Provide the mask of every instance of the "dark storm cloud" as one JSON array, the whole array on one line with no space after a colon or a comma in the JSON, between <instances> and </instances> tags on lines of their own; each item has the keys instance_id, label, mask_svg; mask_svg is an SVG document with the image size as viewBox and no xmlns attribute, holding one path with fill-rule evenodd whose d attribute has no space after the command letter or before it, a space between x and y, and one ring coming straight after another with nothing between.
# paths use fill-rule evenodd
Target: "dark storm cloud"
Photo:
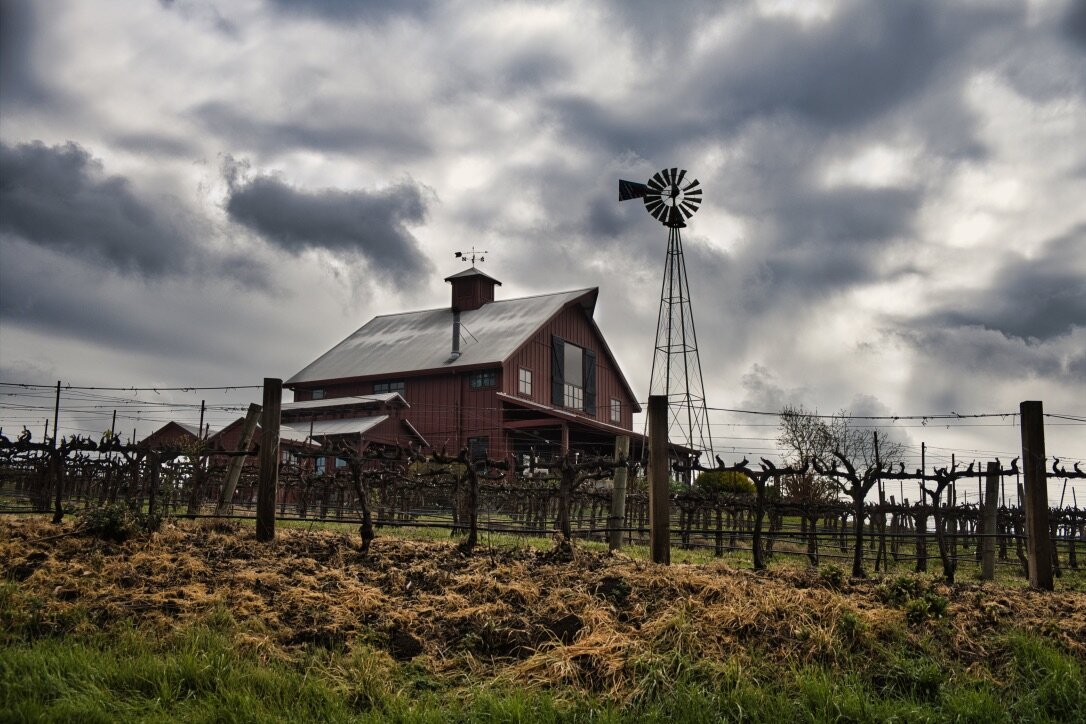
<instances>
[{"instance_id":1,"label":"dark storm cloud","mask_svg":"<svg viewBox=\"0 0 1086 724\"><path fill-rule=\"evenodd\" d=\"M1072 41L1086 48L1086 3L1081 0L1069 0L1068 6L1062 19L1063 23L1062 27L1066 37Z\"/></svg>"},{"instance_id":2,"label":"dark storm cloud","mask_svg":"<svg viewBox=\"0 0 1086 724\"><path fill-rule=\"evenodd\" d=\"M148 276L159 276L174 273L185 264L193 243L181 225L137 196L126 177L106 175L101 164L86 149L74 143L49 147L38 141L12 146L0 143L0 231L53 251L79 256L122 270L138 272Z\"/></svg>"},{"instance_id":3,"label":"dark storm cloud","mask_svg":"<svg viewBox=\"0 0 1086 724\"><path fill-rule=\"evenodd\" d=\"M722 44L691 77L691 88L702 88L701 98L718 122L735 126L752 117L782 112L793 113L818 125L839 129L869 121L905 105L932 83L961 80L959 58L979 35L998 22L1005 24L1025 19L1023 11L1011 5L967 9L934 0L927 2L846 2L826 21L807 25L788 18L761 17L733 42Z\"/></svg>"},{"instance_id":4,"label":"dark storm cloud","mask_svg":"<svg viewBox=\"0 0 1086 724\"><path fill-rule=\"evenodd\" d=\"M7 247L3 256L4 263L0 266L0 319L7 324L123 349L156 348L166 353L177 354L193 347L191 339L177 333L176 320L143 318L139 305L134 305L117 295L110 277L96 270L79 274L72 273L70 265L58 275L56 265L46 256L31 250ZM42 273L46 267L52 269L49 274Z\"/></svg>"},{"instance_id":5,"label":"dark storm cloud","mask_svg":"<svg viewBox=\"0 0 1086 724\"><path fill-rule=\"evenodd\" d=\"M873 283L898 274L900 269L887 263L885 253L889 246L913 234L915 215L923 197L914 190L843 187L827 190L795 189L793 194L783 190L777 198L778 208L765 210L767 217L774 219L776 229L760 239L762 245L746 249L745 261L763 264L768 278L761 280L777 286L786 296L819 297L860 284Z\"/></svg>"},{"instance_id":6,"label":"dark storm cloud","mask_svg":"<svg viewBox=\"0 0 1086 724\"><path fill-rule=\"evenodd\" d=\"M420 16L426 14L433 5L432 0L270 0L270 4L279 12L290 15L311 17L333 23L352 22L382 22L398 16Z\"/></svg>"},{"instance_id":7,"label":"dark storm cloud","mask_svg":"<svg viewBox=\"0 0 1086 724\"><path fill-rule=\"evenodd\" d=\"M0 0L0 100L4 103L42 103L49 96L33 62L37 22L34 5L30 0Z\"/></svg>"},{"instance_id":8,"label":"dark storm cloud","mask_svg":"<svg viewBox=\"0 0 1086 724\"><path fill-rule=\"evenodd\" d=\"M272 330L280 321L256 317L246 295L238 295L237 276L248 273L244 260L223 260L220 275L162 279L121 278L107 269L91 267L75 259L55 255L51 251L17 239L5 239L0 246L0 325L65 339L76 339L94 346L154 355L173 361L184 360L195 367L212 358L243 370L253 365L252 349L237 341L246 327L272 323ZM3 348L6 365L18 350Z\"/></svg>"},{"instance_id":9,"label":"dark storm cloud","mask_svg":"<svg viewBox=\"0 0 1086 724\"><path fill-rule=\"evenodd\" d=\"M738 20L743 30L715 46L711 53L695 57L680 44L661 57L650 55L645 63L647 94L637 109L613 108L592 97L569 94L552 99L547 107L572 134L617 153L630 149L645 157L670 154L678 144L695 147L709 139L730 139L752 119L786 114L834 132L857 127L905 109L932 85L959 85L968 75L970 50L994 28L1022 23L1025 13L1016 3L966 7L934 1L894 3L845 2L827 20L807 23L788 17L744 16ZM944 110L947 122L958 123L969 120L957 107L961 100L951 93L942 100L956 105ZM687 32L682 23L657 23L652 30L661 34ZM711 14L702 13L701 23L708 23Z\"/></svg>"},{"instance_id":10,"label":"dark storm cloud","mask_svg":"<svg viewBox=\"0 0 1086 724\"><path fill-rule=\"evenodd\" d=\"M944 302L945 309L926 317L922 323L945 328L975 326L997 331L1007 336L1023 339L1047 340L1070 333L1074 327L1086 327L1086 225L1081 225L1066 235L1050 241L1036 257L1031 259L1012 255L985 289L959 293Z\"/></svg>"},{"instance_id":11,"label":"dark storm cloud","mask_svg":"<svg viewBox=\"0 0 1086 724\"><path fill-rule=\"evenodd\" d=\"M420 187L409 180L375 191L324 189L309 191L296 188L274 176L260 175L248 180L239 180L228 159L227 177L231 187L226 209L233 220L251 229L282 250L295 254L311 249L323 249L335 254L365 257L373 271L390 274L402 284L414 285L422 282L432 266L406 226L424 222L427 214L427 199Z\"/></svg>"},{"instance_id":12,"label":"dark storm cloud","mask_svg":"<svg viewBox=\"0 0 1086 724\"><path fill-rule=\"evenodd\" d=\"M978 326L966 326L950 328L915 322L896 330L897 337L920 352L938 372L937 376L926 378L927 383L954 384L960 376L977 374L1013 380L1022 376L1061 379L1081 383L1081 378L1075 379L1070 374L1077 363L1074 358L1067 358L1057 345L1031 340L1009 337L1001 332Z\"/></svg>"},{"instance_id":13,"label":"dark storm cloud","mask_svg":"<svg viewBox=\"0 0 1086 724\"><path fill-rule=\"evenodd\" d=\"M322 109L306 108L294 119L266 121L227 103L215 101L202 104L191 111L193 117L211 133L233 148L253 150L273 155L299 148L329 153L347 153L372 156L380 160L395 159L399 162L428 154L432 148L424 135L421 124L415 121L410 111L400 108L371 106L362 118L347 109ZM349 119L342 122L328 121L338 117Z\"/></svg>"}]
</instances>

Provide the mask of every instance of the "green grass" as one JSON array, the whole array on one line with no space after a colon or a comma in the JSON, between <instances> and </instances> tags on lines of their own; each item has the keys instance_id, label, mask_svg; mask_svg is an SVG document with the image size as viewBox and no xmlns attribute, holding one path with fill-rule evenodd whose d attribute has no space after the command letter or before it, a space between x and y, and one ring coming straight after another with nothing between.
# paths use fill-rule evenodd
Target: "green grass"
<instances>
[{"instance_id":1,"label":"green grass","mask_svg":"<svg viewBox=\"0 0 1086 724\"><path fill-rule=\"evenodd\" d=\"M9 622L0 651L0 721L89 722L144 721L286 722L291 721L368 722L562 722L857 721L941 722L1082 721L1086 715L1086 680L1082 663L1044 639L1019 631L992 639L989 669L978 676L943 658L934 638L922 651L890 643L854 654L843 665L811 664L784 670L761 667L747 658L719 662L673 651L658 651L628 663L638 672L636 690L615 698L564 688L519 688L503 682L474 679L468 671L442 679L428 672L424 663L397 663L386 653L359 641L335 651L309 647L290 660L262 659L259 649L239 644L242 627L226 612L218 611L168 636L151 636L132 625L90 635L42 638ZM4 606L14 605L15 598L6 596Z\"/></svg>"}]
</instances>

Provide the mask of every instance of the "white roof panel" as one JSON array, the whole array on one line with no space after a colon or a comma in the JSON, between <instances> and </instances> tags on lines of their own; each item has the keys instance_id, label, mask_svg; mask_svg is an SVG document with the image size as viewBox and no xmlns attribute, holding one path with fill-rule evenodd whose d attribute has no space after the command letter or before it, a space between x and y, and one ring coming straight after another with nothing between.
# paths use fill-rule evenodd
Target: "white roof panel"
<instances>
[{"instance_id":1,"label":"white roof panel","mask_svg":"<svg viewBox=\"0 0 1086 724\"><path fill-rule=\"evenodd\" d=\"M398 403L402 407L410 407L399 393L379 393L379 394L355 396L348 396L296 402L282 403L281 410L285 412L300 410L326 408L353 405L374 405L380 403Z\"/></svg>"},{"instance_id":2,"label":"white roof panel","mask_svg":"<svg viewBox=\"0 0 1086 724\"><path fill-rule=\"evenodd\" d=\"M365 433L389 418L388 414L378 416L318 421L313 422L313 437L319 437L323 436Z\"/></svg>"},{"instance_id":3,"label":"white roof panel","mask_svg":"<svg viewBox=\"0 0 1086 724\"><path fill-rule=\"evenodd\" d=\"M592 288L487 303L478 309L461 312L461 341L459 358L450 362L453 320L451 307L376 317L288 380L286 385L373 375L389 375L449 367L460 367L503 362L549 319L569 303L579 301L592 313L598 289Z\"/></svg>"},{"instance_id":4,"label":"white roof panel","mask_svg":"<svg viewBox=\"0 0 1086 724\"><path fill-rule=\"evenodd\" d=\"M280 439L295 442L306 442L308 437L308 433L292 427L287 426L280 424Z\"/></svg>"}]
</instances>

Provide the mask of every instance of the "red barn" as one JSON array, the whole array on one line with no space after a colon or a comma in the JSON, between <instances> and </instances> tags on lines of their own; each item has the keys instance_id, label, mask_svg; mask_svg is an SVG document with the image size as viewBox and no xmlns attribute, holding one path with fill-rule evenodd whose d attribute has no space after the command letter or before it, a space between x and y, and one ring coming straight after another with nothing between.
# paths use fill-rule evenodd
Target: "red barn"
<instances>
[{"instance_id":1,"label":"red barn","mask_svg":"<svg viewBox=\"0 0 1086 724\"><path fill-rule=\"evenodd\" d=\"M156 448L177 448L195 445L200 437L200 431L197 426L174 421L170 421L150 434L140 442L141 446L149 449Z\"/></svg>"},{"instance_id":2,"label":"red barn","mask_svg":"<svg viewBox=\"0 0 1086 724\"><path fill-rule=\"evenodd\" d=\"M465 446L477 455L484 451L493 458L514 454L555 453L568 449L611 455L616 435L628 435L639 441L641 436L632 434L632 415L641 409L593 317L599 289L593 288L495 301L495 287L502 284L474 267L445 279L453 285L450 307L377 316L285 382L296 402L283 405L284 422L305 430L306 424L297 417L305 406L309 414L347 398L395 394L406 403L394 421L385 421L379 433L383 442L417 442L453 453ZM354 419L357 425L368 413L339 406L341 420Z\"/></svg>"}]
</instances>

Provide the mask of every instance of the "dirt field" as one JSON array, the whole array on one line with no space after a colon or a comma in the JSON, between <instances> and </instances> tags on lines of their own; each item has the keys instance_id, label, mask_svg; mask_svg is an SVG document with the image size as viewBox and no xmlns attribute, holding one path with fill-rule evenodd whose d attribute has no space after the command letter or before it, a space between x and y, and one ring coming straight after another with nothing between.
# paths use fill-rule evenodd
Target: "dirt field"
<instances>
[{"instance_id":1,"label":"dirt field","mask_svg":"<svg viewBox=\"0 0 1086 724\"><path fill-rule=\"evenodd\" d=\"M553 560L545 551L481 549L467 558L450 543L377 539L367 556L359 552L358 538L326 531L281 530L274 545L258 544L251 529L228 524L169 524L152 535L116 544L72 533L74 522L62 528L26 520L6 520L0 528L0 564L26 605L7 609L33 612L31 627L42 635L74 633L131 621L151 633L224 611L240 624L236 644L265 658L287 659L310 647L345 648L361 640L401 661L413 660L437 676L473 676L525 684L573 686L621 699L635 695L644 685L640 662L664 654L787 666L815 663L831 666L890 640L900 649L930 652L933 645L943 647L939 655L966 668L985 664L991 637L1011 627L1043 636L1086 661L1086 594L1072 591L1041 593L973 583L944 587L930 577L858 582L814 571L756 573L720 565L659 567L622 556L578 551L572 561Z\"/></svg>"}]
</instances>

